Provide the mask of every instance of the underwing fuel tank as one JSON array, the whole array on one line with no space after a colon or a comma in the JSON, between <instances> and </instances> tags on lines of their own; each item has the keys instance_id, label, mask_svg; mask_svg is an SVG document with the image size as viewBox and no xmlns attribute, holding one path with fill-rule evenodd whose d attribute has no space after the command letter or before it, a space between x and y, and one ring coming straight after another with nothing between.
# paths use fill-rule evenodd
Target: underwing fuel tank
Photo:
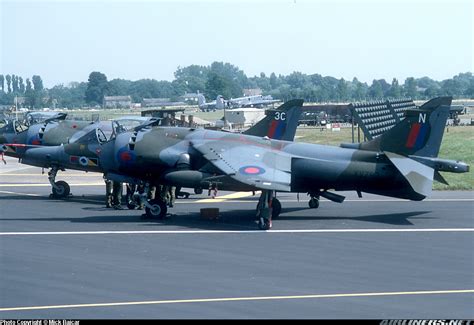
<instances>
[{"instance_id":1,"label":"underwing fuel tank","mask_svg":"<svg viewBox=\"0 0 474 325\"><path fill-rule=\"evenodd\" d=\"M194 170L179 170L177 171L170 172L164 175L164 181L168 182L177 186L186 187L199 187L203 181L212 175L204 173Z\"/></svg>"}]
</instances>

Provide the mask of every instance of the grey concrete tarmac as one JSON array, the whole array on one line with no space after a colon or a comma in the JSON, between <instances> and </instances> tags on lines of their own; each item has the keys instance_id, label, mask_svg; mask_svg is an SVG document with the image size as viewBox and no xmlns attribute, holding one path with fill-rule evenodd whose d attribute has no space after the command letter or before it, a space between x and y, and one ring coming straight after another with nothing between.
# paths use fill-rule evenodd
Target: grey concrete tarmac
<instances>
[{"instance_id":1,"label":"grey concrete tarmac","mask_svg":"<svg viewBox=\"0 0 474 325\"><path fill-rule=\"evenodd\" d=\"M71 185L74 196L67 200L50 200L46 176L36 175L38 169L20 169L0 174L0 318L313 318L433 318L437 319L474 318L474 245L474 192L434 192L430 199L422 202L412 202L368 195L360 199L351 192L343 204L322 201L318 210L308 209L306 195L279 194L283 209L281 217L273 222L273 232L259 232L253 217L257 195L208 202L205 195L178 200L170 219L165 221L141 220L139 210L116 211L104 208L101 175L72 173L62 175ZM201 220L198 210L204 207L219 207L220 221Z\"/></svg>"}]
</instances>

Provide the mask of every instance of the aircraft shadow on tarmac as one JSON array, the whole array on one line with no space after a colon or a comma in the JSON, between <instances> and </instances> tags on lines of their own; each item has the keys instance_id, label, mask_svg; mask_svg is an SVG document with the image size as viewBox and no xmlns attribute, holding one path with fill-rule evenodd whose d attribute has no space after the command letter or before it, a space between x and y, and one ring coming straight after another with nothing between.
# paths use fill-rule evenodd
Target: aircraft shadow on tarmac
<instances>
[{"instance_id":1,"label":"aircraft shadow on tarmac","mask_svg":"<svg viewBox=\"0 0 474 325\"><path fill-rule=\"evenodd\" d=\"M142 210L128 210L123 204L124 210L115 210L104 207L104 195L72 196L66 200L56 199L48 199L44 196L6 195L8 196L0 196L0 200L46 200L49 202L61 204L70 202L83 203L87 205L80 209L90 212L106 212L106 215L102 215L66 218L62 217L36 218L0 218L0 221L69 221L73 223L141 223L145 226L174 226L207 229L220 229L247 230L255 229L256 220L255 215L255 210L250 209L236 210L221 210L219 216L219 220L213 221L202 219L198 211L178 211L174 212L171 208L171 218L163 220L155 219L144 219L140 216L146 211ZM430 213L432 211L421 211L353 216L321 215L316 215L320 210L312 210L312 215L294 215L294 213L308 211L308 208L293 207L291 208L283 208L280 216L273 222L284 221L353 221L379 223L384 224L402 226L411 226L415 224L410 220L417 219L433 219L433 217L426 216L420 217L422 215Z\"/></svg>"},{"instance_id":2,"label":"aircraft shadow on tarmac","mask_svg":"<svg viewBox=\"0 0 474 325\"><path fill-rule=\"evenodd\" d=\"M140 224L144 227L181 227L208 230L252 230L256 229L256 219L252 210L233 210L221 211L217 221L201 219L199 212L181 212L178 214L171 214L170 218L162 220L156 219L144 219L140 216L144 213L144 210L113 210L105 208L92 207L82 208L91 211L105 212L108 214L79 217L64 217L60 216L56 217L39 218L0 218L0 221L38 221L53 222L64 221L74 223L109 224L116 223L129 223ZM277 224L280 221L346 221L369 222L403 226L413 226L412 219L434 219L428 216L420 217L422 215L430 213L432 211L418 211L399 213L392 213L371 215L353 216L349 217L343 216L297 216L285 215L286 213L308 209L283 209L279 218L273 222Z\"/></svg>"},{"instance_id":3,"label":"aircraft shadow on tarmac","mask_svg":"<svg viewBox=\"0 0 474 325\"><path fill-rule=\"evenodd\" d=\"M347 216L293 216L281 215L277 220L314 220L318 221L331 220L329 221L339 220L356 221L381 223L393 225L398 225L402 226L405 225L409 226L414 225L409 219L435 219L432 217L427 216L423 217L417 217L424 214L432 213L429 211L412 211L414 212L392 213L371 215L355 216L345 217ZM282 213L290 212L289 209L282 209ZM299 211L302 209L290 209L295 211Z\"/></svg>"}]
</instances>

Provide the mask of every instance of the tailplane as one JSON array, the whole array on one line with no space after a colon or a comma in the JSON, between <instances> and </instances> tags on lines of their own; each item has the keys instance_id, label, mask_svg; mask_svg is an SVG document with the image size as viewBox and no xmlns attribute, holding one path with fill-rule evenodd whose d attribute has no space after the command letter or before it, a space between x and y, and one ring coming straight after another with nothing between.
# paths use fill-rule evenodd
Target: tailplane
<instances>
[{"instance_id":1,"label":"tailplane","mask_svg":"<svg viewBox=\"0 0 474 325\"><path fill-rule=\"evenodd\" d=\"M298 99L287 101L276 109L270 109L266 110L266 116L255 125L244 132L243 134L263 137L267 136L272 139L280 140L293 141L298 123L301 114L301 110L304 100Z\"/></svg>"}]
</instances>

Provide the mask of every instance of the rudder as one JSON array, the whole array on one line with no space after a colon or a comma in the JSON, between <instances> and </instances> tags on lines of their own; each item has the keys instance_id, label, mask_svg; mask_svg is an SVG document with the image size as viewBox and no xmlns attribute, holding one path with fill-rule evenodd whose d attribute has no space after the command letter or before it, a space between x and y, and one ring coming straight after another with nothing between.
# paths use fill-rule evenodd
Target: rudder
<instances>
[{"instance_id":1,"label":"rudder","mask_svg":"<svg viewBox=\"0 0 474 325\"><path fill-rule=\"evenodd\" d=\"M260 121L252 127L245 131L243 134L263 137L267 136L272 139L280 140L293 141L298 123L301 114L301 110L304 100L298 99L287 101L276 109L270 109L266 111L266 116Z\"/></svg>"}]
</instances>

